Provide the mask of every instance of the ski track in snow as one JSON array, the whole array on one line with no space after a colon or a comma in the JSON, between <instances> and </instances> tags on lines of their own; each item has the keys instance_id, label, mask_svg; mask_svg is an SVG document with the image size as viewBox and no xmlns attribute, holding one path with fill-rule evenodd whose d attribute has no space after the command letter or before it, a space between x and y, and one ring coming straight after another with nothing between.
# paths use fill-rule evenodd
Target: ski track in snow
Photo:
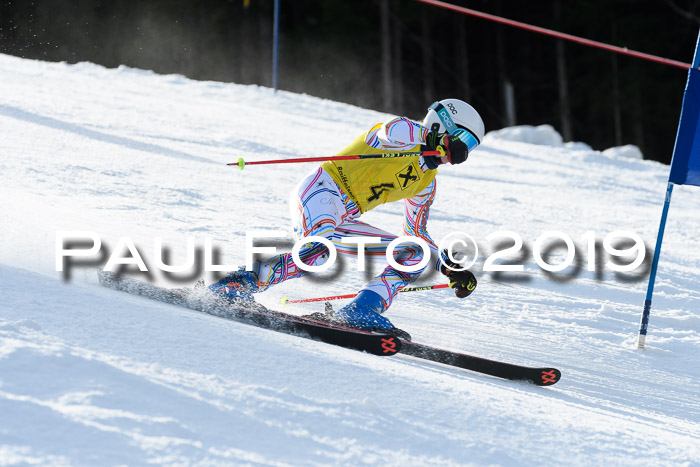
<instances>
[{"instance_id":1,"label":"ski track in snow","mask_svg":"<svg viewBox=\"0 0 700 467\"><path fill-rule=\"evenodd\" d=\"M621 281L607 268L599 281L591 271L562 283L546 277L529 254L518 280L502 281L480 270L491 247L485 237L501 229L518 232L530 248L544 230L561 230L583 247L582 234L593 229L599 238L615 230L634 231L653 247L669 168L654 162L614 158L594 151L489 139L463 166L442 168L428 229L436 241L453 231L467 231L478 241L482 256L475 266L480 288L463 302L446 290L400 294L387 316L423 343L520 364L557 366L564 376L555 387L541 388L430 364L403 356L382 358L256 328L97 287L91 270L77 267L68 283L55 270L56 230L96 231L111 251L120 237L131 236L151 267L155 236L171 249L174 265L185 259L186 236L211 237L226 264L242 265L245 230L289 229L287 199L294 184L316 165L249 167L243 172L224 164L242 157L248 160L333 154L386 115L352 106L260 87L198 81L126 68L108 69L92 64L47 63L0 55L0 149L0 282L0 465L29 464L74 465L133 464L359 465L537 465L548 462L584 465L700 464L700 327L698 283L700 216L697 188L677 186L665 235L646 351L635 350L636 334L647 281ZM351 257L318 278L289 281L258 297L263 304L274 307L284 295L297 298L355 292L366 278ZM399 233L403 207L386 205L362 217L366 222ZM435 274L420 279L424 284L443 281ZM299 305L288 307L293 313L310 311ZM279 246L291 245L291 233Z\"/></svg>"}]
</instances>

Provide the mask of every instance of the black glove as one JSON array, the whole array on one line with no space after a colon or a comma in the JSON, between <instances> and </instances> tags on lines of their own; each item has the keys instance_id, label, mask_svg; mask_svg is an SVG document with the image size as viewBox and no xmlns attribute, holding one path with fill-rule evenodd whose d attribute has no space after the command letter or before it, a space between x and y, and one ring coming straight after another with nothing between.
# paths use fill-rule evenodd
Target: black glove
<instances>
[{"instance_id":1,"label":"black glove","mask_svg":"<svg viewBox=\"0 0 700 467\"><path fill-rule=\"evenodd\" d=\"M450 260L445 250L445 255L444 263L446 264L441 265L441 272L449 278L449 286L455 290L455 295L459 298L465 298L471 294L475 289L477 285L477 281L474 275L469 270L451 270L445 265L455 268L460 268L460 265L455 263Z\"/></svg>"},{"instance_id":2,"label":"black glove","mask_svg":"<svg viewBox=\"0 0 700 467\"><path fill-rule=\"evenodd\" d=\"M432 150L436 150L440 146L443 148L450 164L455 165L466 161L468 154L468 149L466 144L457 136L451 135L447 133L443 133L429 132L426 138L426 146ZM430 157L434 157L438 160L437 156L427 156Z\"/></svg>"}]
</instances>

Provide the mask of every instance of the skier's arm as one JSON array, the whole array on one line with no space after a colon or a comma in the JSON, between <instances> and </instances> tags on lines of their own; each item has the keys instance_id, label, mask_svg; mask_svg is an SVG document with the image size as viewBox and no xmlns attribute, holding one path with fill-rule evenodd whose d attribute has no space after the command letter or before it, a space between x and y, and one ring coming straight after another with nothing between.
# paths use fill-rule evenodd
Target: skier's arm
<instances>
[{"instance_id":1,"label":"skier's arm","mask_svg":"<svg viewBox=\"0 0 700 467\"><path fill-rule=\"evenodd\" d=\"M450 287L455 290L455 295L460 298L465 298L473 292L477 284L475 276L469 270L462 270L460 265L453 262L447 257L446 251L440 252L428 233L426 228L430 206L434 200L436 189L436 182L434 178L431 184L414 197L405 201L405 215L404 234L421 238L427 242L430 248L431 262L432 267L448 277Z\"/></svg>"},{"instance_id":2,"label":"skier's arm","mask_svg":"<svg viewBox=\"0 0 700 467\"><path fill-rule=\"evenodd\" d=\"M397 150L407 150L419 144L425 144L428 133L428 129L417 123L404 117L396 117L384 123L378 124L369 131L365 141L370 146L378 149Z\"/></svg>"},{"instance_id":3,"label":"skier's arm","mask_svg":"<svg viewBox=\"0 0 700 467\"><path fill-rule=\"evenodd\" d=\"M427 224L430 206L431 206L435 197L436 189L436 180L434 180L423 190L412 198L404 200L405 218L403 230L404 235L417 237L426 241L430 248L431 261L429 264L436 270L440 270L440 253L437 246L430 236L427 231Z\"/></svg>"},{"instance_id":4,"label":"skier's arm","mask_svg":"<svg viewBox=\"0 0 700 467\"><path fill-rule=\"evenodd\" d=\"M365 140L366 144L376 149L392 151L405 151L418 150L417 145L423 150L435 150L438 146L442 147L447 156L441 159L437 156L422 156L422 160L426 162L429 169L435 169L441 164L448 162L454 165L464 162L468 156L467 146L456 136L452 136L446 133L439 134L431 131L420 124L404 117L396 117L384 123L375 125L368 133Z\"/></svg>"}]
</instances>

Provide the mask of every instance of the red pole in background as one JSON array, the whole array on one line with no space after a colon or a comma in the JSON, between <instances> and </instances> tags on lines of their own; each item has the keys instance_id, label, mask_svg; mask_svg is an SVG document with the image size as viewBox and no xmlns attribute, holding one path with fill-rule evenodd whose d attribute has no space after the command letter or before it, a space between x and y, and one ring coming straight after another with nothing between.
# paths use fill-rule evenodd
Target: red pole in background
<instances>
[{"instance_id":1,"label":"red pole in background","mask_svg":"<svg viewBox=\"0 0 700 467\"><path fill-rule=\"evenodd\" d=\"M655 62L686 69L693 68L690 64L653 55L603 43L540 27L531 25L497 16L462 7L437 0L415 0L415 1L473 16L511 26L570 41L589 46Z\"/></svg>"}]
</instances>

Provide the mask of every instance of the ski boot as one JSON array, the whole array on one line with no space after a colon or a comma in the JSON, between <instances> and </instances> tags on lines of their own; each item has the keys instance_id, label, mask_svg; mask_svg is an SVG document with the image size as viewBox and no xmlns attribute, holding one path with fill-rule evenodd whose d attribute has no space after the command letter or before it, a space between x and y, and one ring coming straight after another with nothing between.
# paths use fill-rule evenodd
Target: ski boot
<instances>
[{"instance_id":1,"label":"ski boot","mask_svg":"<svg viewBox=\"0 0 700 467\"><path fill-rule=\"evenodd\" d=\"M386 318L380 315L384 312L384 306L382 297L378 294L369 290L362 290L358 294L350 303L333 314L333 319L341 319L351 326L358 329L392 335L401 339L410 341L412 337L408 333L396 327Z\"/></svg>"},{"instance_id":2,"label":"ski boot","mask_svg":"<svg viewBox=\"0 0 700 467\"><path fill-rule=\"evenodd\" d=\"M254 293L259 291L257 274L251 271L246 271L243 267L237 271L229 273L226 277L219 281L207 287L210 291L230 302L254 302L253 292Z\"/></svg>"}]
</instances>

